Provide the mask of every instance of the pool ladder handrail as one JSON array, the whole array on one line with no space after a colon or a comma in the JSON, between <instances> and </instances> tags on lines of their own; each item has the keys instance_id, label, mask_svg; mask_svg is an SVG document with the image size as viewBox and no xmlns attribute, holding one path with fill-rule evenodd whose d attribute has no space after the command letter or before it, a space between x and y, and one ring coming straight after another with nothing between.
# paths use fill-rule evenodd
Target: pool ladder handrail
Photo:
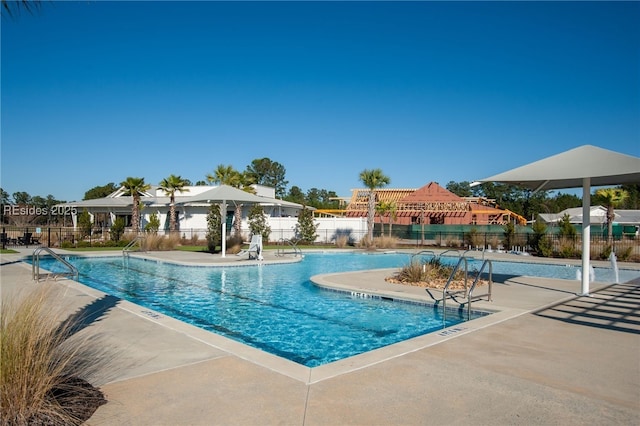
<instances>
[{"instance_id":1,"label":"pool ladder handrail","mask_svg":"<svg viewBox=\"0 0 640 426\"><path fill-rule=\"evenodd\" d=\"M464 253L461 257L460 252L460 251L456 249L448 249L438 254L437 257L441 257L445 254L449 252L455 252L458 258L463 257L464 257Z\"/></svg>"},{"instance_id":2,"label":"pool ladder handrail","mask_svg":"<svg viewBox=\"0 0 640 426\"><path fill-rule=\"evenodd\" d=\"M413 264L414 258L418 256L429 255L433 256L433 258L436 258L437 257L436 253L432 250L422 250L420 251L415 253L411 255L410 263Z\"/></svg>"},{"instance_id":3,"label":"pool ladder handrail","mask_svg":"<svg viewBox=\"0 0 640 426\"><path fill-rule=\"evenodd\" d=\"M43 251L47 253L60 262L69 269L69 272L64 272L56 274L52 273L50 274L54 279L54 280L61 276L69 276L74 277L77 282L79 277L79 273L77 268L63 258L58 254L51 249L47 247L39 247L34 250L32 257L32 280L40 282L40 256Z\"/></svg>"},{"instance_id":4,"label":"pool ladder handrail","mask_svg":"<svg viewBox=\"0 0 640 426\"><path fill-rule=\"evenodd\" d=\"M136 236L133 240L128 243L122 250L123 258L128 258L131 251L133 251L134 246L138 243L138 250L135 251L143 251L142 246L139 242L144 241L145 237L141 236Z\"/></svg>"},{"instance_id":5,"label":"pool ladder handrail","mask_svg":"<svg viewBox=\"0 0 640 426\"><path fill-rule=\"evenodd\" d=\"M443 303L443 320L446 321L447 301L449 298L459 304L461 310L466 304L467 310L467 320L470 320L471 308L472 302L480 300L486 296L488 301L492 301L492 262L488 259L484 260L471 286L468 285L468 258L464 256L459 259L453 270L443 289L441 299L436 299L429 289L424 289L434 301L436 306L441 302ZM451 291L449 287L462 264L464 264L464 282L465 286L463 290L459 290ZM488 290L486 294L474 295L474 292L483 272L488 266ZM462 301L458 299L467 299Z\"/></svg>"},{"instance_id":6,"label":"pool ladder handrail","mask_svg":"<svg viewBox=\"0 0 640 426\"><path fill-rule=\"evenodd\" d=\"M276 252L276 256L281 257L288 253L283 249L285 248L280 248L280 243L285 243L289 245L293 250L294 257L295 256L301 256L302 258L302 253L301 249L297 246L297 242L300 240L296 240L295 242L291 239L287 239L281 238L278 242L278 248Z\"/></svg>"}]
</instances>

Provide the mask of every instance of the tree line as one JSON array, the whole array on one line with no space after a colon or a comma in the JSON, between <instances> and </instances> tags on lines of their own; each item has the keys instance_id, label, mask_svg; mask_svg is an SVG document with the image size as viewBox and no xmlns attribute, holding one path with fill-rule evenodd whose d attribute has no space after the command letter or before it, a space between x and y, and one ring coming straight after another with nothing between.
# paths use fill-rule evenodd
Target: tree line
<instances>
[{"instance_id":1,"label":"tree line","mask_svg":"<svg viewBox=\"0 0 640 426\"><path fill-rule=\"evenodd\" d=\"M314 187L305 191L300 187L295 185L289 186L284 165L268 158L254 159L242 172L229 165L220 164L213 171L194 183L191 180L172 174L157 184L171 200L172 212L174 207L175 194L193 185L225 184L253 193L252 184L274 187L276 197L284 200L319 209L339 209L338 195L335 191ZM509 210L529 219L535 219L540 213L556 213L569 208L582 206L582 198L575 195L559 192L542 191L534 192L517 186L491 182L472 187L468 181L457 182L451 181L445 185L446 189L461 197L481 197L495 201L497 207ZM143 178L129 177L118 184L112 182L91 188L84 193L83 201L105 197L122 187L134 198L151 187ZM50 194L44 197L20 191L10 195L0 187L1 205L27 205L37 207L48 208L64 202ZM622 199L615 202L615 207L619 209L640 209L640 184L616 187L624 192ZM362 170L359 177L364 186L372 190L384 187L391 184L391 178L383 173L381 169ZM610 194L595 190L592 196L590 204L606 206L611 204ZM372 217L376 213L390 213L394 206L378 206L373 197L368 209L368 217ZM170 229L175 229L175 213L171 213ZM2 221L6 223L5 211L1 211ZM133 221L139 215L133 214ZM45 220L51 223L51 217Z\"/></svg>"}]
</instances>

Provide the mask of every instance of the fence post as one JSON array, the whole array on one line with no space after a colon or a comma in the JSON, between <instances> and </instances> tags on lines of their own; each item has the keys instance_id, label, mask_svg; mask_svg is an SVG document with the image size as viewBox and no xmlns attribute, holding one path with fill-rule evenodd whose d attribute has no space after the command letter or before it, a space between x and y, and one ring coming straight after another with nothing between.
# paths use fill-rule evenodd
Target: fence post
<instances>
[{"instance_id":1,"label":"fence post","mask_svg":"<svg viewBox=\"0 0 640 426\"><path fill-rule=\"evenodd\" d=\"M51 227L48 227L47 243L47 247L51 247Z\"/></svg>"}]
</instances>

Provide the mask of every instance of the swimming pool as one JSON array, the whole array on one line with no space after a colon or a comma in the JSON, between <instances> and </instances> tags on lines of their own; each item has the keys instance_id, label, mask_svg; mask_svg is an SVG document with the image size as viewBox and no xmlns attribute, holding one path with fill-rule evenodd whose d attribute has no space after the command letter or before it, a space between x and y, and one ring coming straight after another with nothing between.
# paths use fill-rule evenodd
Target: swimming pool
<instances>
[{"instance_id":1,"label":"swimming pool","mask_svg":"<svg viewBox=\"0 0 640 426\"><path fill-rule=\"evenodd\" d=\"M309 367L318 366L462 323L466 317L454 307L443 320L442 311L427 304L405 303L378 298L359 298L347 293L322 290L311 283L310 277L318 274L382 268L401 267L409 262L410 254L392 253L370 255L350 253L342 254L322 254L310 253L299 263L235 267L207 267L185 266L131 257L126 263L121 257L87 257L73 256L66 258L79 269L81 283L202 328ZM493 273L574 278L575 267L505 262L494 262ZM43 257L39 266L52 271L60 271L60 265L50 258ZM474 312L473 319L488 313Z\"/></svg>"},{"instance_id":2,"label":"swimming pool","mask_svg":"<svg viewBox=\"0 0 640 426\"><path fill-rule=\"evenodd\" d=\"M454 309L443 320L442 311L427 304L403 303L377 298L358 298L348 293L323 290L310 283L310 276L323 273L401 266L410 260L407 254L362 255L358 254L309 254L299 263L235 267L206 267L184 266L136 258L103 257L95 258L72 256L67 260L79 269L79 281L89 286L181 320L199 327L309 367L318 366L455 325L466 319ZM62 270L52 258L43 257L39 266L54 271ZM476 312L475 317L485 314Z\"/></svg>"}]
</instances>

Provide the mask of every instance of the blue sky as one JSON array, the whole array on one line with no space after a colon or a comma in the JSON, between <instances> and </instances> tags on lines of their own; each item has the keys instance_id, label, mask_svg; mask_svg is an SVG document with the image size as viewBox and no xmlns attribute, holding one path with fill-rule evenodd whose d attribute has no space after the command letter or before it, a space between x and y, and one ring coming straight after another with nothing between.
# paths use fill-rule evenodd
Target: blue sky
<instances>
[{"instance_id":1,"label":"blue sky","mask_svg":"<svg viewBox=\"0 0 640 426\"><path fill-rule=\"evenodd\" d=\"M289 187L328 189L343 197L362 186L358 176L363 169L381 168L395 188L418 188L430 182L474 181L587 143L640 157L640 6L638 2L129 2L44 2L39 13L2 18L1 119L1 187L11 194L17 191L69 201L78 200L92 187L136 176L154 184L173 173L197 182L222 163L243 171L254 159L267 157L284 165Z\"/></svg>"}]
</instances>

